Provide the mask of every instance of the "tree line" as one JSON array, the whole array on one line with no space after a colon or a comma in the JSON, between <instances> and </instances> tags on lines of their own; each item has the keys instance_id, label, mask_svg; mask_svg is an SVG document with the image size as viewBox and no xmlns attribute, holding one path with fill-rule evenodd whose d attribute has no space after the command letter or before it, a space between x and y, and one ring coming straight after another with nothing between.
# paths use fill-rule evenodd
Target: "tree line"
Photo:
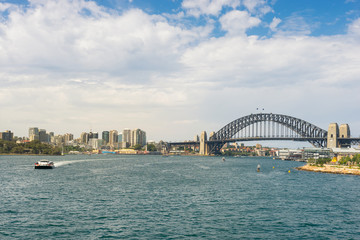
<instances>
[{"instance_id":1,"label":"tree line","mask_svg":"<svg viewBox=\"0 0 360 240\"><path fill-rule=\"evenodd\" d=\"M41 143L41 142L37 140L29 142L23 143L17 143L14 141L10 141L0 140L0 154L34 154L55 155L61 155L62 149L59 147L53 146L45 143Z\"/></svg>"}]
</instances>

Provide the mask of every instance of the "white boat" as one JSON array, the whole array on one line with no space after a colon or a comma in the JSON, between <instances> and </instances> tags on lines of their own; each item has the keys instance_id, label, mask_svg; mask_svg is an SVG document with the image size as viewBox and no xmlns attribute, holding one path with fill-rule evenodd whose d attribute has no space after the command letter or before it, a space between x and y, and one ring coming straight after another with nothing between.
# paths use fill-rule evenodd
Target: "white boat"
<instances>
[{"instance_id":1,"label":"white boat","mask_svg":"<svg viewBox=\"0 0 360 240\"><path fill-rule=\"evenodd\" d=\"M54 162L44 159L42 160L41 160L35 163L35 169L51 169L55 167Z\"/></svg>"}]
</instances>

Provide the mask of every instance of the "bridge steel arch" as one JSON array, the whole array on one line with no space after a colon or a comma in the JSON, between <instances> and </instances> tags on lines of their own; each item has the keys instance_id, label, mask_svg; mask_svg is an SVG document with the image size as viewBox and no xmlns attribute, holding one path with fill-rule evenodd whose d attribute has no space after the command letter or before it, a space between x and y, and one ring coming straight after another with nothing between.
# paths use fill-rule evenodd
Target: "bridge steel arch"
<instances>
[{"instance_id":1,"label":"bridge steel arch","mask_svg":"<svg viewBox=\"0 0 360 240\"><path fill-rule=\"evenodd\" d=\"M233 121L226 125L213 135L209 138L208 145L210 153L215 153L219 151L223 145L235 136L238 132L247 127L254 124L261 122L274 122L282 125L290 129L295 132L299 135L304 139L316 147L325 147L327 140L327 131L308 122L301 119L290 116L280 114L266 113L259 113L257 114L251 114L247 116L242 117Z\"/></svg>"}]
</instances>

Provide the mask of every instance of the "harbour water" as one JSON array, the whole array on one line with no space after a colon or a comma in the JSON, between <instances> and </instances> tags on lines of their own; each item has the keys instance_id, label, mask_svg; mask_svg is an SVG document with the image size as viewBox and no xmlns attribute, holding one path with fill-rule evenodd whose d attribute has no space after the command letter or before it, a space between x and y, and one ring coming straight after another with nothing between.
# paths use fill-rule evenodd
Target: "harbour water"
<instances>
[{"instance_id":1,"label":"harbour water","mask_svg":"<svg viewBox=\"0 0 360 240\"><path fill-rule=\"evenodd\" d=\"M235 158L227 157L223 162L221 157L151 156L96 155L88 156L82 155L44 158L55 162L56 168L49 170L34 170L34 163L45 157L25 156L0 156L1 171L0 180L0 239L357 239L360 235L360 176L326 174L298 171L293 169L305 163L275 160L268 158ZM257 164L261 164L261 171L257 172Z\"/></svg>"}]
</instances>

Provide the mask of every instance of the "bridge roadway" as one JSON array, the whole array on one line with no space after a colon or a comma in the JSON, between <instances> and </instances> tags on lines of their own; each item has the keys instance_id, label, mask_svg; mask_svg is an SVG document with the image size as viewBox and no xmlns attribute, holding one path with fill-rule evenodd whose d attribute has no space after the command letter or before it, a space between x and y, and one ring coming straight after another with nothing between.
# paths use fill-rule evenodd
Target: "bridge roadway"
<instances>
[{"instance_id":1,"label":"bridge roadway","mask_svg":"<svg viewBox=\"0 0 360 240\"><path fill-rule=\"evenodd\" d=\"M262 137L247 137L243 138L236 138L220 140L210 140L206 141L207 144L218 143L224 143L222 144L233 142L254 141L270 141L274 140L279 141L277 140L288 141L303 141L307 142L312 141L324 141L328 140L326 138L314 137ZM169 142L168 144L171 146L195 145L199 145L201 141L185 141L183 142ZM344 143L355 145L356 144L360 144L360 138L338 138L339 142Z\"/></svg>"}]
</instances>

